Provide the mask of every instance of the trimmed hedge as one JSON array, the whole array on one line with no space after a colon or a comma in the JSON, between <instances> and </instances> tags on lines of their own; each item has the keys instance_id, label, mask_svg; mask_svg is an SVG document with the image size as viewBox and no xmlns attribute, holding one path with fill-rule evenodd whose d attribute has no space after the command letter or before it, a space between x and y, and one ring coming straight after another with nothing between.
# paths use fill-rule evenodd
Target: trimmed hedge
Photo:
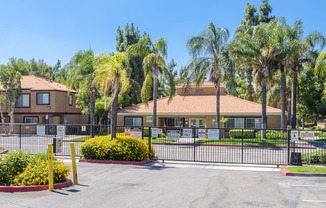
<instances>
[{"instance_id":1,"label":"trimmed hedge","mask_svg":"<svg viewBox=\"0 0 326 208\"><path fill-rule=\"evenodd\" d=\"M146 141L130 136L117 136L117 138L112 140L110 136L102 136L98 137L92 138L83 143L80 147L81 155L86 159L112 160L129 161L141 161L145 160L149 158L149 151L148 144ZM152 145L151 151L152 150L151 156L155 156L155 150Z\"/></svg>"},{"instance_id":2,"label":"trimmed hedge","mask_svg":"<svg viewBox=\"0 0 326 208\"><path fill-rule=\"evenodd\" d=\"M231 138L255 138L255 133L253 129L243 129L245 130L239 129L233 129L229 131L229 134Z\"/></svg>"},{"instance_id":3,"label":"trimmed hedge","mask_svg":"<svg viewBox=\"0 0 326 208\"><path fill-rule=\"evenodd\" d=\"M277 139L286 140L287 138L287 132L276 131L270 130L266 130L266 139ZM262 131L258 131L256 134L256 138L262 138Z\"/></svg>"},{"instance_id":4,"label":"trimmed hedge","mask_svg":"<svg viewBox=\"0 0 326 208\"><path fill-rule=\"evenodd\" d=\"M320 150L320 151L309 153L303 154L301 155L302 163L313 164L326 164L326 150Z\"/></svg>"}]
</instances>

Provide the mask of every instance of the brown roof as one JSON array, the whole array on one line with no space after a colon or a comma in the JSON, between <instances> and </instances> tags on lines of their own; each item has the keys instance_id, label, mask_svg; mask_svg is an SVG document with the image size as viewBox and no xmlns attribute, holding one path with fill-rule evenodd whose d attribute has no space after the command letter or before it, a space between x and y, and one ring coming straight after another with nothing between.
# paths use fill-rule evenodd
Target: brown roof
<instances>
[{"instance_id":1,"label":"brown roof","mask_svg":"<svg viewBox=\"0 0 326 208\"><path fill-rule=\"evenodd\" d=\"M157 115L167 115L169 114L174 115L180 115L184 114L201 115L201 114L212 115L216 114L216 95L192 95L186 96L176 95L168 105L168 97L162 98L157 100ZM221 115L260 115L262 110L261 104L249 101L229 95L220 95L220 111ZM152 114L153 108L153 101L148 102L148 107L143 103L124 108L118 111L118 113L122 113L145 114ZM279 115L282 111L279 109L267 106L267 114L271 115L272 114Z\"/></svg>"},{"instance_id":2,"label":"brown roof","mask_svg":"<svg viewBox=\"0 0 326 208\"><path fill-rule=\"evenodd\" d=\"M56 82L52 81L42 78L31 75L29 76L22 76L21 84L21 88L23 89L38 90L48 90L65 91L78 92L74 90L69 90L67 86L63 84ZM3 90L2 86L0 84L0 89Z\"/></svg>"},{"instance_id":3,"label":"brown roof","mask_svg":"<svg viewBox=\"0 0 326 208\"><path fill-rule=\"evenodd\" d=\"M201 88L208 87L215 87L215 84L214 83L210 81L206 81L206 82L201 83L199 87ZM185 84L186 83L182 83L177 85L176 84L176 88L183 88L183 87ZM196 84L197 83L192 82L191 84L190 82L190 87L197 87ZM223 88L221 87L225 88L225 85L222 83L220 83L220 87Z\"/></svg>"}]
</instances>

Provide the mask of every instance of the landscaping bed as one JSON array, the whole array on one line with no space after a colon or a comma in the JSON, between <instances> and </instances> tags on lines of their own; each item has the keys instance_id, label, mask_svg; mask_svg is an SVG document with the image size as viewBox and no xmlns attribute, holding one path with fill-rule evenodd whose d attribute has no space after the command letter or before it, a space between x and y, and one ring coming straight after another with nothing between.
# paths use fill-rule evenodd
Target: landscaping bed
<instances>
[{"instance_id":1,"label":"landscaping bed","mask_svg":"<svg viewBox=\"0 0 326 208\"><path fill-rule=\"evenodd\" d=\"M8 152L8 150L2 147L0 147L0 154L4 154Z\"/></svg>"},{"instance_id":2,"label":"landscaping bed","mask_svg":"<svg viewBox=\"0 0 326 208\"><path fill-rule=\"evenodd\" d=\"M12 190L22 191L23 188L14 188L17 187L31 187L24 189L26 191L34 189L37 190L42 190L46 189L44 185L48 185L48 165L47 154L43 153L36 154L31 156L26 153L22 151L14 151L9 153L5 156L0 156L0 184L1 188L0 191L14 191ZM53 174L54 184L61 184L55 187L62 187L62 183L65 185L71 184L68 179L67 183L67 177L71 171L71 167L63 163L63 161L53 157ZM33 186L41 186L41 184L43 188L37 189ZM8 187L13 187L11 189Z\"/></svg>"},{"instance_id":3,"label":"landscaping bed","mask_svg":"<svg viewBox=\"0 0 326 208\"><path fill-rule=\"evenodd\" d=\"M149 149L147 141L139 139L134 137L128 136L118 136L114 139L112 141L109 134L108 136L104 136L92 138L86 141L79 146L82 158L79 162L113 163L126 164L130 164L134 163L137 164L144 161L149 162ZM155 156L155 150L152 145L151 152L151 158Z\"/></svg>"},{"instance_id":4,"label":"landscaping bed","mask_svg":"<svg viewBox=\"0 0 326 208\"><path fill-rule=\"evenodd\" d=\"M322 177L326 177L326 167L324 166L288 166L284 165L281 169L281 173L286 176L313 176Z\"/></svg>"}]
</instances>

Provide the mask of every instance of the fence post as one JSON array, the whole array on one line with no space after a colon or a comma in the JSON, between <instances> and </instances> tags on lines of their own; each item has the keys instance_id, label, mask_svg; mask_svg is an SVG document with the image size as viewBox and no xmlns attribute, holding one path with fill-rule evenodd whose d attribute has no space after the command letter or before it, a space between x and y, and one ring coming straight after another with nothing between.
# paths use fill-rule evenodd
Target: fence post
<instances>
[{"instance_id":1,"label":"fence post","mask_svg":"<svg viewBox=\"0 0 326 208\"><path fill-rule=\"evenodd\" d=\"M194 141L194 161L196 161L196 150L195 147L196 149L195 144L196 139L195 141L196 137L195 139L196 136L194 127L192 130L193 132L192 133Z\"/></svg>"},{"instance_id":2,"label":"fence post","mask_svg":"<svg viewBox=\"0 0 326 208\"><path fill-rule=\"evenodd\" d=\"M19 148L21 151L22 137L22 126L20 123L20 134L19 132L20 138Z\"/></svg>"},{"instance_id":3,"label":"fence post","mask_svg":"<svg viewBox=\"0 0 326 208\"><path fill-rule=\"evenodd\" d=\"M244 157L243 148L244 148L243 141L244 140L243 135L243 128L242 131L242 151L241 155L242 153L241 159L241 163L243 163L243 155Z\"/></svg>"},{"instance_id":4,"label":"fence post","mask_svg":"<svg viewBox=\"0 0 326 208\"><path fill-rule=\"evenodd\" d=\"M289 141L290 137L290 132L287 128L287 164L290 164L290 139Z\"/></svg>"},{"instance_id":5,"label":"fence post","mask_svg":"<svg viewBox=\"0 0 326 208\"><path fill-rule=\"evenodd\" d=\"M149 127L148 143L149 147L149 159L152 159L151 150L151 127Z\"/></svg>"}]
</instances>

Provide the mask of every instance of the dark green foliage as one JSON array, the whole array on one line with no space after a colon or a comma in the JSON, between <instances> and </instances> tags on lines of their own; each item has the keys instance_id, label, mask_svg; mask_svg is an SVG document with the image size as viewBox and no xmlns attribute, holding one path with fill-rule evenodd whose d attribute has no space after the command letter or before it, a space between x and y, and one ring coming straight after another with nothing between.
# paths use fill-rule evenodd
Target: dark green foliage
<instances>
[{"instance_id":1,"label":"dark green foliage","mask_svg":"<svg viewBox=\"0 0 326 208\"><path fill-rule=\"evenodd\" d=\"M277 131L270 130L266 130L266 135L265 139L280 140L286 140L287 138L287 132ZM262 131L258 131L256 134L256 138L262 138Z\"/></svg>"},{"instance_id":2,"label":"dark green foliage","mask_svg":"<svg viewBox=\"0 0 326 208\"><path fill-rule=\"evenodd\" d=\"M231 138L255 138L255 131L252 129L233 129L229 131L229 134Z\"/></svg>"},{"instance_id":3,"label":"dark green foliage","mask_svg":"<svg viewBox=\"0 0 326 208\"><path fill-rule=\"evenodd\" d=\"M326 164L326 150L320 150L320 151L309 153L303 154L301 155L302 163L311 164Z\"/></svg>"}]
</instances>

